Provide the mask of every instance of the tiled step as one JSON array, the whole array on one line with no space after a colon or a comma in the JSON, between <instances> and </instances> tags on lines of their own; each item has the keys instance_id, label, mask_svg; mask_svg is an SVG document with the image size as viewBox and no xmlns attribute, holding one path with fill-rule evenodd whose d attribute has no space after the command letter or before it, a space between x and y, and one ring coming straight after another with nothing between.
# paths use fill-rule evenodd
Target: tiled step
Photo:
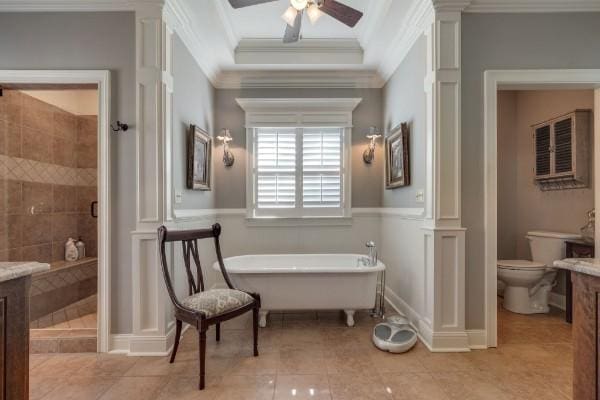
<instances>
[{"instance_id":1,"label":"tiled step","mask_svg":"<svg viewBox=\"0 0 600 400\"><path fill-rule=\"evenodd\" d=\"M30 334L30 354L56 353L84 353L97 351L97 329L31 329Z\"/></svg>"}]
</instances>

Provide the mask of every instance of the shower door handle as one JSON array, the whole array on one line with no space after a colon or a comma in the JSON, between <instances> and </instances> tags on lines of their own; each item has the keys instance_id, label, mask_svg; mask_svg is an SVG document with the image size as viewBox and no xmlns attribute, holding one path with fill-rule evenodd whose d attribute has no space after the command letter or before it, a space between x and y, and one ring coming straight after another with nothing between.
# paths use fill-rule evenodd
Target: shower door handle
<instances>
[{"instance_id":1,"label":"shower door handle","mask_svg":"<svg viewBox=\"0 0 600 400\"><path fill-rule=\"evenodd\" d=\"M98 201L92 201L90 205L90 213L93 218L97 218L98 216L97 209Z\"/></svg>"}]
</instances>

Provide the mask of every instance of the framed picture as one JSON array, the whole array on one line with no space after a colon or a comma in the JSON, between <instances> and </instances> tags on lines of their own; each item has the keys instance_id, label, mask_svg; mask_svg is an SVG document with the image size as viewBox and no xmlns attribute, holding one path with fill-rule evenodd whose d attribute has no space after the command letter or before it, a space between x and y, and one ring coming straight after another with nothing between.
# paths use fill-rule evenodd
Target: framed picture
<instances>
[{"instance_id":1,"label":"framed picture","mask_svg":"<svg viewBox=\"0 0 600 400\"><path fill-rule=\"evenodd\" d=\"M386 189L392 189L409 185L410 183L409 133L409 128L408 123L401 123L400 127L395 128L387 138L385 142L386 154Z\"/></svg>"},{"instance_id":2,"label":"framed picture","mask_svg":"<svg viewBox=\"0 0 600 400\"><path fill-rule=\"evenodd\" d=\"M205 131L192 124L188 132L187 151L187 189L211 191L210 183L211 167L212 139Z\"/></svg>"}]
</instances>

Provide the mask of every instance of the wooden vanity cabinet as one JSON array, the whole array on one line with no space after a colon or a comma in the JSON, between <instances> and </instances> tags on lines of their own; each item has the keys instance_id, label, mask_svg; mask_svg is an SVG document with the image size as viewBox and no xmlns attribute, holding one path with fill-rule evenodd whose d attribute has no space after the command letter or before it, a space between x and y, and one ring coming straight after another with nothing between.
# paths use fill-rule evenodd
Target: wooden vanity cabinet
<instances>
[{"instance_id":1,"label":"wooden vanity cabinet","mask_svg":"<svg viewBox=\"0 0 600 400\"><path fill-rule=\"evenodd\" d=\"M589 243L582 240L568 240L566 243L566 258L595 258L595 251L594 244ZM572 307L573 302L572 277L572 272L566 269L566 308L565 319L567 323L572 323L573 308Z\"/></svg>"},{"instance_id":2,"label":"wooden vanity cabinet","mask_svg":"<svg viewBox=\"0 0 600 400\"><path fill-rule=\"evenodd\" d=\"M573 400L598 400L599 388L600 381L599 376L600 354L598 350L600 337L598 333L600 328L600 278L593 276L574 272L572 277L574 298L573 305L573 353L574 357L573 390Z\"/></svg>"},{"instance_id":3,"label":"wooden vanity cabinet","mask_svg":"<svg viewBox=\"0 0 600 400\"><path fill-rule=\"evenodd\" d=\"M29 395L29 292L31 281L30 275L10 280L0 283L0 400L27 400Z\"/></svg>"}]
</instances>

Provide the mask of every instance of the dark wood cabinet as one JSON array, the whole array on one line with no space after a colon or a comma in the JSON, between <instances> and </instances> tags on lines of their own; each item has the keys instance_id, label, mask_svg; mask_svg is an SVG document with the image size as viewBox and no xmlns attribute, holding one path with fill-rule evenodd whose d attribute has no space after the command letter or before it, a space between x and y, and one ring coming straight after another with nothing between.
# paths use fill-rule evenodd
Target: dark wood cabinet
<instances>
[{"instance_id":1,"label":"dark wood cabinet","mask_svg":"<svg viewBox=\"0 0 600 400\"><path fill-rule=\"evenodd\" d=\"M566 242L566 258L594 258L595 254L594 249L594 244L580 240L571 240ZM566 314L565 321L572 324L573 316L573 295L572 272L566 269L566 291L565 295L566 299Z\"/></svg>"},{"instance_id":2,"label":"dark wood cabinet","mask_svg":"<svg viewBox=\"0 0 600 400\"><path fill-rule=\"evenodd\" d=\"M29 398L29 293L31 281L30 275L10 280L0 283L0 400L25 400Z\"/></svg>"},{"instance_id":3,"label":"dark wood cabinet","mask_svg":"<svg viewBox=\"0 0 600 400\"><path fill-rule=\"evenodd\" d=\"M573 393L573 400L599 400L599 373L600 355L598 349L598 341L600 337L598 333L600 326L600 278L580 273L573 273L574 300L573 347L574 356Z\"/></svg>"}]
</instances>

